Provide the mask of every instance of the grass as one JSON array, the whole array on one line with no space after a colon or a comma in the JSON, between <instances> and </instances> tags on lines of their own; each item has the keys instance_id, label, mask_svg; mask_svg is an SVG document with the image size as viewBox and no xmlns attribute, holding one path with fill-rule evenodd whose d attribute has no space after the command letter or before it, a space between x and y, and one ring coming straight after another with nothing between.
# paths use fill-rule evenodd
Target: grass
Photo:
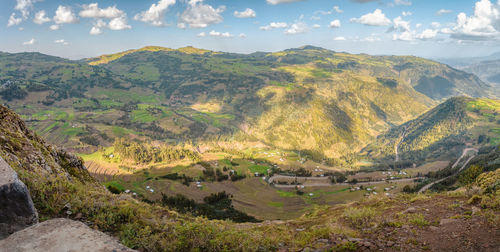
<instances>
[{"instance_id":1,"label":"grass","mask_svg":"<svg viewBox=\"0 0 500 252\"><path fill-rule=\"evenodd\" d=\"M376 211L373 208L369 207L363 207L359 208L355 207L349 207L344 210L344 212L343 216L350 225L356 228L361 228L370 226L376 215Z\"/></svg>"},{"instance_id":2,"label":"grass","mask_svg":"<svg viewBox=\"0 0 500 252\"><path fill-rule=\"evenodd\" d=\"M267 175L268 173L268 171L266 171L270 168L268 166L260 165L251 165L249 168L249 169L251 172L252 173L256 173L256 172L260 174L264 174Z\"/></svg>"},{"instance_id":3,"label":"grass","mask_svg":"<svg viewBox=\"0 0 500 252\"><path fill-rule=\"evenodd\" d=\"M407 216L408 222L416 226L422 227L430 225L430 222L426 220L423 214L418 213L416 214L408 214Z\"/></svg>"},{"instance_id":4,"label":"grass","mask_svg":"<svg viewBox=\"0 0 500 252\"><path fill-rule=\"evenodd\" d=\"M282 208L284 205L284 203L282 202L268 202L267 205L273 207Z\"/></svg>"}]
</instances>

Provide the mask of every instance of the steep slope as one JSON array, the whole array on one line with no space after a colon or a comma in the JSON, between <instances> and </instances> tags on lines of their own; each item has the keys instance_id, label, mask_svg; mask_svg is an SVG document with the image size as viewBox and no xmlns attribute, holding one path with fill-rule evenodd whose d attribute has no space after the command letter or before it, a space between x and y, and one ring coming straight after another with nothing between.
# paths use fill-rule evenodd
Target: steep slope
<instances>
[{"instance_id":1,"label":"steep slope","mask_svg":"<svg viewBox=\"0 0 500 252\"><path fill-rule=\"evenodd\" d=\"M367 147L363 151L372 157L394 159L397 148L400 160L413 161L420 161L429 158L436 158L445 153L461 153L458 149L467 143L481 145L498 145L500 142L500 103L498 100L484 99L477 99L462 97L457 97L448 100L435 108L413 120L392 129L387 133L377 138L376 142Z\"/></svg>"},{"instance_id":2,"label":"steep slope","mask_svg":"<svg viewBox=\"0 0 500 252\"><path fill-rule=\"evenodd\" d=\"M461 70L477 75L478 77L487 82L495 85L500 86L500 60L490 60L488 61L482 61L478 63L471 64L464 66L460 67Z\"/></svg>"},{"instance_id":3,"label":"steep slope","mask_svg":"<svg viewBox=\"0 0 500 252\"><path fill-rule=\"evenodd\" d=\"M86 60L94 66L82 66L82 62L70 62L73 68L66 69L68 81L86 77L83 84L73 83L56 86L59 94L68 87L72 90L49 100L50 94L31 91L21 84L7 84L18 87L15 92L29 91L29 97L7 102L36 130L55 143L86 152L95 150L98 145L108 146L114 138L129 135L142 140L167 140L173 142L206 140L259 141L271 147L305 151L316 156L340 157L357 151L389 128L414 118L434 105L443 98L459 94L474 96L488 96L488 87L473 76L435 62L415 57L375 56L339 53L316 47L307 46L274 53L235 54L210 51L188 47L175 50L161 47L148 47ZM49 108L37 104L40 99L55 101ZM82 69L88 69L99 73L91 80ZM14 61L16 55L6 55L5 61ZM30 71L37 72L41 66L33 65ZM15 67L24 67L25 63Z\"/></svg>"}]
</instances>

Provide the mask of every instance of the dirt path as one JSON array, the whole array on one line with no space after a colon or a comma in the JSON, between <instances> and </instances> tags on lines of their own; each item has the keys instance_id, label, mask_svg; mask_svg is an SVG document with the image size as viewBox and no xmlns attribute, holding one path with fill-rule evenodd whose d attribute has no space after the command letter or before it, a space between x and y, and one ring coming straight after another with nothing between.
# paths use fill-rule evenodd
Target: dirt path
<instances>
[{"instance_id":1,"label":"dirt path","mask_svg":"<svg viewBox=\"0 0 500 252\"><path fill-rule=\"evenodd\" d=\"M399 155L398 151L400 146L405 139L407 131L407 130L406 126L405 129L402 135L401 139L395 146L395 162L399 162Z\"/></svg>"},{"instance_id":2,"label":"dirt path","mask_svg":"<svg viewBox=\"0 0 500 252\"><path fill-rule=\"evenodd\" d=\"M462 154L452 166L451 168L453 169L457 168L456 167L459 163L465 156L469 151L473 151L474 153L473 155L469 157L459 170L458 170L453 174L447 177L440 179L429 184L421 188L418 192L419 193L421 193L427 190L432 186L435 184L439 183L450 177L455 175L464 169L471 160L477 155L478 151L478 149L472 148L465 148Z\"/></svg>"}]
</instances>

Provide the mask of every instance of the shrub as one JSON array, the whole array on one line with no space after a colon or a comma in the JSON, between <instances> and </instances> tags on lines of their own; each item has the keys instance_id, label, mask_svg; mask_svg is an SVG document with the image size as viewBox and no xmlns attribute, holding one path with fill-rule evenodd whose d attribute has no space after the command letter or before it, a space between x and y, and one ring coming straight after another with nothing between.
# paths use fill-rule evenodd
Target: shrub
<instances>
[{"instance_id":1,"label":"shrub","mask_svg":"<svg viewBox=\"0 0 500 252\"><path fill-rule=\"evenodd\" d=\"M372 208L368 207L365 207L361 208L346 208L344 212L343 216L346 220L348 222L354 227L358 228L367 227L371 224L370 223L374 218L376 214L375 210Z\"/></svg>"}]
</instances>

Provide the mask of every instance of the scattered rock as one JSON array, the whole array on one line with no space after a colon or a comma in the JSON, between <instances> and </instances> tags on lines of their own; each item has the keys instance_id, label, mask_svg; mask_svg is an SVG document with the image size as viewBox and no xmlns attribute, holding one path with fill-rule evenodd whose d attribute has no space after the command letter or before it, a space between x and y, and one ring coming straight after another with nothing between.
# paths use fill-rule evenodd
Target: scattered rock
<instances>
[{"instance_id":1,"label":"scattered rock","mask_svg":"<svg viewBox=\"0 0 500 252\"><path fill-rule=\"evenodd\" d=\"M28 190L24 183L18 179L17 173L0 157L0 235L0 239L1 239L17 231L32 225L38 223L38 215Z\"/></svg>"},{"instance_id":2,"label":"scattered rock","mask_svg":"<svg viewBox=\"0 0 500 252\"><path fill-rule=\"evenodd\" d=\"M402 213L406 214L407 213L414 213L418 210L414 207L409 207L409 208L403 211Z\"/></svg>"},{"instance_id":3,"label":"scattered rock","mask_svg":"<svg viewBox=\"0 0 500 252\"><path fill-rule=\"evenodd\" d=\"M439 229L439 228L435 226L431 226L428 228L432 231L438 231Z\"/></svg>"},{"instance_id":4,"label":"scattered rock","mask_svg":"<svg viewBox=\"0 0 500 252\"><path fill-rule=\"evenodd\" d=\"M120 244L113 238L99 231L92 229L80 222L61 218L59 219L52 219L35 225L15 233L3 240L0 240L0 251L27 252L40 252L51 251L55 252L78 251L82 252L105 251L125 252L135 251Z\"/></svg>"},{"instance_id":5,"label":"scattered rock","mask_svg":"<svg viewBox=\"0 0 500 252\"><path fill-rule=\"evenodd\" d=\"M481 209L475 206L472 206L472 215L475 215L481 211Z\"/></svg>"},{"instance_id":6,"label":"scattered rock","mask_svg":"<svg viewBox=\"0 0 500 252\"><path fill-rule=\"evenodd\" d=\"M395 243L393 241L389 241L385 244L389 247L392 247Z\"/></svg>"},{"instance_id":7,"label":"scattered rock","mask_svg":"<svg viewBox=\"0 0 500 252\"><path fill-rule=\"evenodd\" d=\"M454 223L458 220L454 219L441 219L440 224L441 225L445 225Z\"/></svg>"}]
</instances>

